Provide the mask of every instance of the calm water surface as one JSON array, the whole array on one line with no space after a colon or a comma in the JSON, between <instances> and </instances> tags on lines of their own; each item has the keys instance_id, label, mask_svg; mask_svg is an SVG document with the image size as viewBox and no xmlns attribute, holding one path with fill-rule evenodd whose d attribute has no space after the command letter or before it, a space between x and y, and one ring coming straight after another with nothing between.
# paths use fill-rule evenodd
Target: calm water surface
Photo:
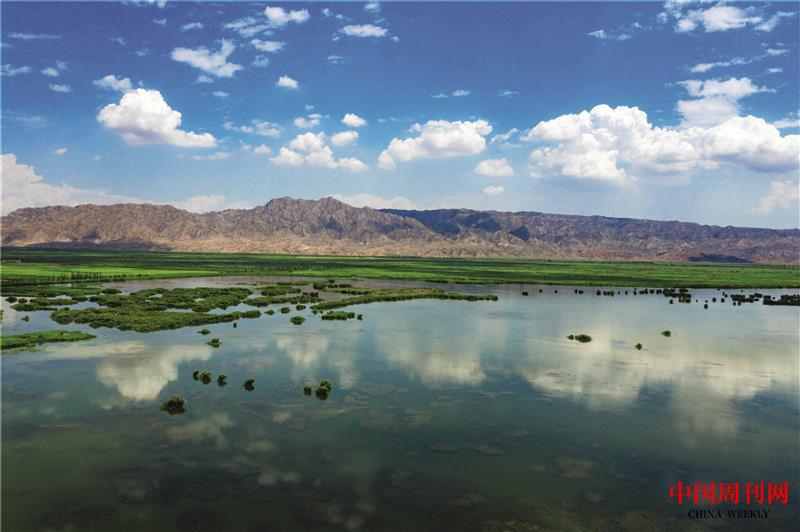
<instances>
[{"instance_id":1,"label":"calm water surface","mask_svg":"<svg viewBox=\"0 0 800 532\"><path fill-rule=\"evenodd\" d=\"M799 308L714 304L704 311L702 300L721 296L716 290L693 290L700 303L669 305L662 295L602 297L562 288L509 285L456 287L460 292L497 293L499 302L413 301L371 304L347 309L365 314L364 321L325 322L305 311L209 326L211 336L196 334L200 327L146 334L68 325L99 335L93 341L48 346L2 358L2 525L4 530L591 530L796 529L800 473L798 384ZM693 519L668 496L668 486L678 481L790 481L790 505L771 505L768 520ZM16 313L4 302L3 335L58 327L46 312ZM123 288L233 285L253 279L197 279L116 284ZM188 399L186 414L169 416L157 406L174 393ZM334 383L327 401L302 395L302 387L324 379ZM228 374L227 387L193 381L194 369ZM571 333L589 333L594 341L583 345L564 338ZM416 283L370 282L369 286L412 286ZM303 314L308 320L298 328L287 318ZM205 345L210 336L223 340L218 350ZM246 377L257 380L253 392L241 386Z\"/></svg>"}]
</instances>

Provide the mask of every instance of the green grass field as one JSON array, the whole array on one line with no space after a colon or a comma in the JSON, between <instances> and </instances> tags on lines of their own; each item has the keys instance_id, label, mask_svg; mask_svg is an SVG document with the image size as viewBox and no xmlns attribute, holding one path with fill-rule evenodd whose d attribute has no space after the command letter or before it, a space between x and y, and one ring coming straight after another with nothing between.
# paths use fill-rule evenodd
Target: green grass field
<instances>
[{"instance_id":1,"label":"green grass field","mask_svg":"<svg viewBox=\"0 0 800 532\"><path fill-rule=\"evenodd\" d=\"M153 278L246 275L292 275L320 278L358 278L470 283L519 283L588 286L759 288L800 288L800 266L725 264L566 261L499 259L451 259L384 257L332 257L291 255L92 251L15 249L4 248L0 268L0 278L4 285L35 284L74 281L102 281Z\"/></svg>"}]
</instances>

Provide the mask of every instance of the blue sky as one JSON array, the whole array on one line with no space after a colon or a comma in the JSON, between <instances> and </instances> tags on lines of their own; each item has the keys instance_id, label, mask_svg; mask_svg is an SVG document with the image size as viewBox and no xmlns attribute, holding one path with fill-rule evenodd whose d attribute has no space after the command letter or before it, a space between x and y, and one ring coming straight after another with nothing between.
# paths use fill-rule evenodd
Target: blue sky
<instances>
[{"instance_id":1,"label":"blue sky","mask_svg":"<svg viewBox=\"0 0 800 532\"><path fill-rule=\"evenodd\" d=\"M358 206L414 208L459 207L674 219L726 225L798 227L799 72L797 3L354 3L6 3L2 5L2 93L3 213L25 206L133 201L169 203L196 211L255 206L277 196L316 198L332 195Z\"/></svg>"}]
</instances>

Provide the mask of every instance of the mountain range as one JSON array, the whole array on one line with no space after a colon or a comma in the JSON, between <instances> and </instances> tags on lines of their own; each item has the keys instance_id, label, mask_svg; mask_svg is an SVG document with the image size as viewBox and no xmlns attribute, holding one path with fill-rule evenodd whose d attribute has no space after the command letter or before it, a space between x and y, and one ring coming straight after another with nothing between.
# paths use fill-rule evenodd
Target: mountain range
<instances>
[{"instance_id":1,"label":"mountain range","mask_svg":"<svg viewBox=\"0 0 800 532\"><path fill-rule=\"evenodd\" d=\"M282 197L251 209L235 209L199 214L166 205L136 204L57 206L18 209L2 218L2 242L3 246L32 247L223 252L253 252L330 255L375 256L502 257L562 259L800 263L800 229L770 229L712 226L686 222L522 212L481 211L464 209L412 210L357 208L329 197L318 200L304 200Z\"/></svg>"}]
</instances>

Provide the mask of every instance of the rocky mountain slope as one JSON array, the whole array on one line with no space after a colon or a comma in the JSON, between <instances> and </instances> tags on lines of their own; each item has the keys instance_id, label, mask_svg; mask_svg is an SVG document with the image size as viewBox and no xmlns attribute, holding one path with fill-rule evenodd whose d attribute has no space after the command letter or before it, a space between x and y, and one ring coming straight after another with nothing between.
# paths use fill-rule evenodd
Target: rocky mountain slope
<instances>
[{"instance_id":1,"label":"rocky mountain slope","mask_svg":"<svg viewBox=\"0 0 800 532\"><path fill-rule=\"evenodd\" d=\"M191 213L171 206L144 204L62 206L18 209L2 219L2 245L7 246L149 250L296 253L346 255L404 255L411 256L552 258L678 261L689 260L721 260L800 264L800 231L708 226L691 223L521 212L478 211L463 209L414 211L355 208L331 198L306 201L280 197L254 209L238 209L202 214Z\"/></svg>"}]
</instances>

